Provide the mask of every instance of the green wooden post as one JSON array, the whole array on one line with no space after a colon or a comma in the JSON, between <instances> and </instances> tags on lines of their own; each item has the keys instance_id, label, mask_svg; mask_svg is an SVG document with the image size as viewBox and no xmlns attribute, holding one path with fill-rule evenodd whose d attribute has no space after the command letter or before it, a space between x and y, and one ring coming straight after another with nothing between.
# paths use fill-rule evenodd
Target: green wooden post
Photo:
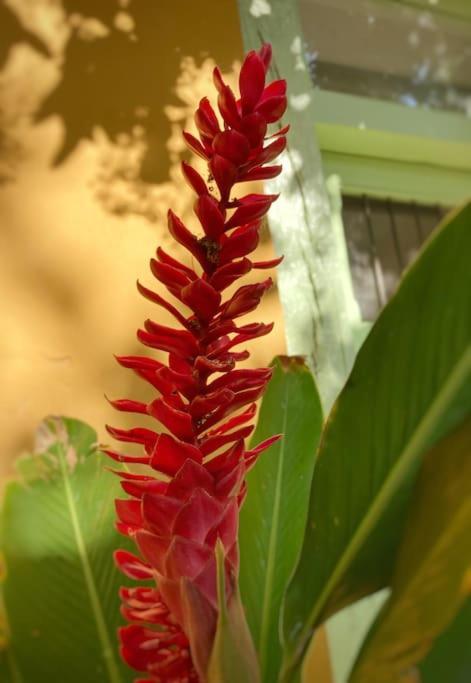
<instances>
[{"instance_id":1,"label":"green wooden post","mask_svg":"<svg viewBox=\"0 0 471 683\"><path fill-rule=\"evenodd\" d=\"M326 185L323 174L320 150L315 135L315 111L314 92L302 53L303 40L296 0L238 0L245 49L259 48L262 42L270 42L275 50L271 77L285 77L289 85L289 104L285 119L292 127L288 137L288 146L283 159L283 172L279 179L269 182L269 190L282 195L270 211L269 224L276 251L286 256L279 268L278 283L284 314L288 353L306 356L314 373L325 415L329 411L350 370L356 351L368 327L361 321L358 305L354 297L341 219L341 202L339 180L332 177ZM334 666L336 683L341 683L361 641L351 632L352 618L358 633L372 620L377 608L364 601L354 612L340 613L328 628L329 647Z\"/></svg>"},{"instance_id":2,"label":"green wooden post","mask_svg":"<svg viewBox=\"0 0 471 683\"><path fill-rule=\"evenodd\" d=\"M348 272L342 230L332 230L331 206L322 171L320 151L315 137L314 124L315 116L312 85L303 57L303 41L296 1L292 0L239 0L239 4L244 42L247 49L258 48L263 41L272 42L274 50L272 77L286 77L289 85L289 106L284 119L293 126L288 136L288 147L283 159L283 172L280 178L269 183L269 190L281 195L270 213L269 223L276 251L286 256L279 269L279 291L284 313L288 353L306 356L314 372L325 412L329 410L350 370L356 349L357 330L361 323Z\"/></svg>"}]
</instances>

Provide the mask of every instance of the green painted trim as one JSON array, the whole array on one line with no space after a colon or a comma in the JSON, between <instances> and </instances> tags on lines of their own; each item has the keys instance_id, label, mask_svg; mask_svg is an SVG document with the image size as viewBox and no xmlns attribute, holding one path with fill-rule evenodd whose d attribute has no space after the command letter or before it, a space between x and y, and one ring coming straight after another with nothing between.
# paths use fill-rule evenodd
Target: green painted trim
<instances>
[{"instance_id":1,"label":"green painted trim","mask_svg":"<svg viewBox=\"0 0 471 683\"><path fill-rule=\"evenodd\" d=\"M471 120L459 114L407 108L402 105L351 95L315 90L314 98L315 122L315 133L320 145L326 175L339 174L344 192L355 195L362 194L432 204L439 203L451 206L469 199L471 192Z\"/></svg>"},{"instance_id":2,"label":"green painted trim","mask_svg":"<svg viewBox=\"0 0 471 683\"><path fill-rule=\"evenodd\" d=\"M370 196L385 197L405 201L416 201L424 204L452 206L462 203L471 197L471 172L404 162L331 152L323 152L322 156L325 175L339 174L342 184L342 189L346 194L355 195L366 194Z\"/></svg>"},{"instance_id":3,"label":"green painted trim","mask_svg":"<svg viewBox=\"0 0 471 683\"><path fill-rule=\"evenodd\" d=\"M438 168L447 168L471 171L471 142L447 142L434 138L429 138L399 135L384 131L361 129L356 129L330 124L316 124L316 131L321 150L325 151L383 159L395 160L413 163L432 165Z\"/></svg>"},{"instance_id":4,"label":"green painted trim","mask_svg":"<svg viewBox=\"0 0 471 683\"><path fill-rule=\"evenodd\" d=\"M316 89L314 97L316 133L322 150L340 153L429 164L447 168L471 170L471 119L459 114L419 109L411 109L399 104L386 102L363 97L325 91Z\"/></svg>"}]
</instances>

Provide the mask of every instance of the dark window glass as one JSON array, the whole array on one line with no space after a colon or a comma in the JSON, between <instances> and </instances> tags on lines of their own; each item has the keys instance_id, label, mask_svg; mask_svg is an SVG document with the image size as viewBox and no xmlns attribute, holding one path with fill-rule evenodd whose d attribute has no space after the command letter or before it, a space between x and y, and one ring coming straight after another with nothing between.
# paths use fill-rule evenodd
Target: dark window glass
<instances>
[{"instance_id":1,"label":"dark window glass","mask_svg":"<svg viewBox=\"0 0 471 683\"><path fill-rule=\"evenodd\" d=\"M458 111L471 117L471 21L459 17L444 0L433 0L420 6L420 2L363 0L299 0L299 4L305 41L305 50L314 84L322 89L395 101L410 107L424 106L430 108Z\"/></svg>"},{"instance_id":2,"label":"dark window glass","mask_svg":"<svg viewBox=\"0 0 471 683\"><path fill-rule=\"evenodd\" d=\"M355 295L359 303L363 319L371 321L375 319L384 305L394 292L402 273L445 213L441 206L430 207L387 200L344 196L343 201L343 220Z\"/></svg>"}]
</instances>

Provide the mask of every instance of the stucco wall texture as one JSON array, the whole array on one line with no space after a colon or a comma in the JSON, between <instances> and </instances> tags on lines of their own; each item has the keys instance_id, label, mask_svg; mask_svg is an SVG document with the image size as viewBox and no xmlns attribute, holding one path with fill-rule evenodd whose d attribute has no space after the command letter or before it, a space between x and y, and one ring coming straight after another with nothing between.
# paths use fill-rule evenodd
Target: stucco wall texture
<instances>
[{"instance_id":1,"label":"stucco wall texture","mask_svg":"<svg viewBox=\"0 0 471 683\"><path fill-rule=\"evenodd\" d=\"M114 415L103 394L113 398L146 396L144 383L116 364L112 354L132 354L140 349L134 332L147 316L170 323L164 312L141 298L135 287L136 278L155 286L147 264L159 243L176 256L179 250L168 235L165 215L169 206L196 228L191 195L181 176L179 161L191 158L181 140L181 129L193 129L192 113L200 97L214 91L210 74L216 61L231 80L242 53L235 2L180 2L178 11L170 0L148 3L24 0L11 0L0 11L0 280L1 301L0 372L0 475L9 474L13 457L32 447L36 426L48 413L74 416L89 422L105 441L104 423L126 424L126 417ZM267 365L275 354L284 352L282 314L275 287L268 294L253 319L277 321L274 333L252 345L251 366ZM261 260L273 256L267 228L259 252Z\"/></svg>"}]
</instances>

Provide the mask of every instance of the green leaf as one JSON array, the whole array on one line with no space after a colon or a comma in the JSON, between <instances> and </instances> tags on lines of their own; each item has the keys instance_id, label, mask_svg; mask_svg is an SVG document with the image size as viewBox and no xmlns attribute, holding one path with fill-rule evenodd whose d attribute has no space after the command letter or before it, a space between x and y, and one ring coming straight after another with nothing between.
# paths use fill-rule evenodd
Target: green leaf
<instances>
[{"instance_id":1,"label":"green leaf","mask_svg":"<svg viewBox=\"0 0 471 683\"><path fill-rule=\"evenodd\" d=\"M311 494L309 517L300 561L287 593L284 615L284 638L285 644L284 681L291 681L291 672L298 667L315 626L342 607L388 583L410 493L424 452L436 441L462 420L470 409L470 347L471 309L469 305L471 236L471 205L467 205L439 228L405 276L398 291L383 311L358 354L353 370L330 415L320 445Z\"/></svg>"},{"instance_id":2,"label":"green leaf","mask_svg":"<svg viewBox=\"0 0 471 683\"><path fill-rule=\"evenodd\" d=\"M0 551L0 681L3 683L17 683L20 679L11 651L9 650L10 632L3 596L3 583L6 577L6 569L3 555Z\"/></svg>"},{"instance_id":3,"label":"green leaf","mask_svg":"<svg viewBox=\"0 0 471 683\"><path fill-rule=\"evenodd\" d=\"M271 683L277 679L281 661L281 647L279 635L279 618L281 602L301 548L307 514L314 460L322 426L322 412L319 399L311 373L299 357L279 357L272 362L274 372L261 406L257 428L251 442L255 445L279 432L284 436L262 456L248 476L248 495L241 512L239 537L241 558L240 577L240 590L248 621L258 651L263 681Z\"/></svg>"},{"instance_id":4,"label":"green leaf","mask_svg":"<svg viewBox=\"0 0 471 683\"><path fill-rule=\"evenodd\" d=\"M104 460L96 449L96 434L90 427L76 420L64 418L50 418L40 426L37 454L20 459L19 468L23 480L7 484L1 521L1 536L7 571L3 594L11 638L6 655L14 683L26 683L43 680L77 682L123 683L132 680L132 674L119 659L116 630L120 622L118 590L123 581L113 564L112 553L122 543L113 525L114 517L113 499L119 494L119 481L104 469Z\"/></svg>"},{"instance_id":5,"label":"green leaf","mask_svg":"<svg viewBox=\"0 0 471 683\"><path fill-rule=\"evenodd\" d=\"M224 563L224 551L221 541L217 541L216 549L219 613L216 634L209 664L207 680L211 683L260 683L260 676L257 658L237 588L226 605L226 593Z\"/></svg>"},{"instance_id":6,"label":"green leaf","mask_svg":"<svg viewBox=\"0 0 471 683\"><path fill-rule=\"evenodd\" d=\"M392 593L374 623L361 650L350 678L350 683L394 683L401 680L423 659L437 637L453 619L465 599L464 579L471 557L471 419L437 444L427 455L416 486L404 536L399 547L392 579Z\"/></svg>"},{"instance_id":7,"label":"green leaf","mask_svg":"<svg viewBox=\"0 0 471 683\"><path fill-rule=\"evenodd\" d=\"M420 664L421 679L422 683L463 683L468 683L471 679L471 650L470 645L471 623L471 597L468 597L467 601L446 631L437 639L432 649ZM468 596L470 591L468 585Z\"/></svg>"}]
</instances>

